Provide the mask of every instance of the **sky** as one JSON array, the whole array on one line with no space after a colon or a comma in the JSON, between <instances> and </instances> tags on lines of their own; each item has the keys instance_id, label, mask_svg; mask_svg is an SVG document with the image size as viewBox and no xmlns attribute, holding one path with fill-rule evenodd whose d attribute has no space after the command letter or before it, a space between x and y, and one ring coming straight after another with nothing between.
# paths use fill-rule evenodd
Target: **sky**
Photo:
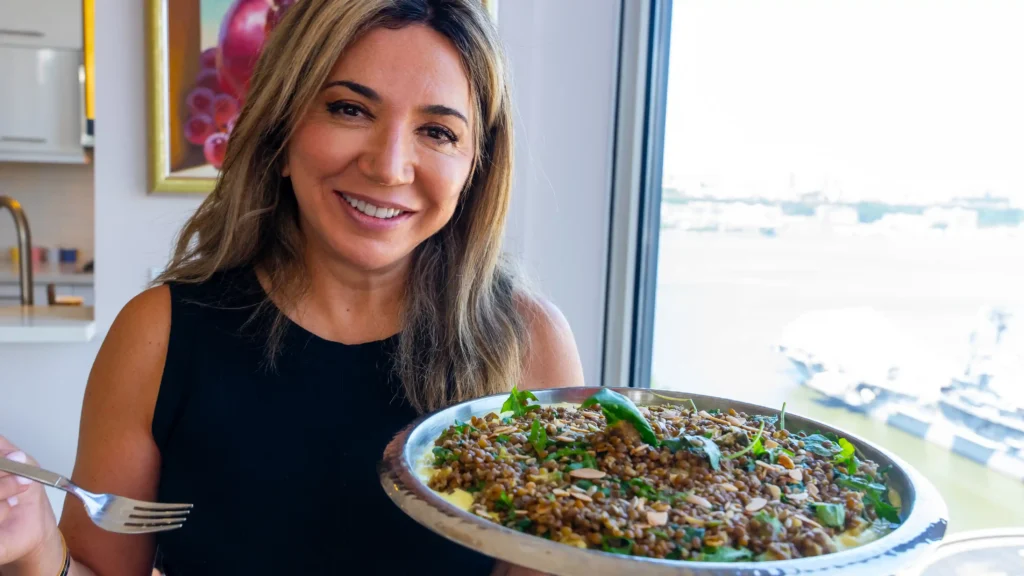
<instances>
[{"instance_id":1,"label":"sky","mask_svg":"<svg viewBox=\"0 0 1024 576\"><path fill-rule=\"evenodd\" d=\"M1010 197L1024 205L1024 0L674 0L664 166L665 184L702 180L749 193L787 196L791 181L803 191L824 185L844 199L927 202L987 192Z\"/></svg>"}]
</instances>

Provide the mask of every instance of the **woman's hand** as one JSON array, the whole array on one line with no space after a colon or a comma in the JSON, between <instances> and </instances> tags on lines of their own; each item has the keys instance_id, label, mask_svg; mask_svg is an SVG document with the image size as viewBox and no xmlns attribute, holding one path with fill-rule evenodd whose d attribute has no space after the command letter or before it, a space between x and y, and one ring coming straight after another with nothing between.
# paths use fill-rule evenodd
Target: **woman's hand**
<instances>
[{"instance_id":1,"label":"woman's hand","mask_svg":"<svg viewBox=\"0 0 1024 576\"><path fill-rule=\"evenodd\" d=\"M54 514L43 486L39 484L4 472L0 472L0 571L4 576L26 574L55 574L59 572L63 561L63 546L57 528ZM34 461L0 435L0 455L17 462L35 465Z\"/></svg>"}]
</instances>

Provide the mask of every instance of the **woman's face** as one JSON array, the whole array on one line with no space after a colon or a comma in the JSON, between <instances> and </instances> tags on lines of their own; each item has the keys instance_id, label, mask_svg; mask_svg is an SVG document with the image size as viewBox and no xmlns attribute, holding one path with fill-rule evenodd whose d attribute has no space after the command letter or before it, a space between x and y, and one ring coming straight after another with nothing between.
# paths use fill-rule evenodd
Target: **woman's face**
<instances>
[{"instance_id":1,"label":"woman's face","mask_svg":"<svg viewBox=\"0 0 1024 576\"><path fill-rule=\"evenodd\" d=\"M470 86L458 52L448 40L427 26L413 25L398 30L378 29L371 31L345 51L289 144L283 174L291 179L300 210L301 224L308 241L346 263L367 271L383 270L405 261L415 247L442 228L451 219L473 163L475 148Z\"/></svg>"}]
</instances>

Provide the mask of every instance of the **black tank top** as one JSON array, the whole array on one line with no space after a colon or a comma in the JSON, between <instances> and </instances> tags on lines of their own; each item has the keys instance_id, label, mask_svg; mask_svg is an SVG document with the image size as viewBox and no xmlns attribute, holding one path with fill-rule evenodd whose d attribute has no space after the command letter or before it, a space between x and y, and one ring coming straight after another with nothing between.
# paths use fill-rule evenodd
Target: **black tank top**
<instances>
[{"instance_id":1,"label":"black tank top","mask_svg":"<svg viewBox=\"0 0 1024 576\"><path fill-rule=\"evenodd\" d=\"M327 574L490 574L494 561L434 534L408 518L388 499L379 482L375 468L389 439L418 415L404 400L390 363L395 339L350 346L324 340L292 323L287 327L282 350L272 370L266 366L264 321L249 322L265 295L253 271L248 268L221 273L199 285L171 284L171 328L167 357L153 420L153 436L162 456L159 501L194 503L194 508L183 528L157 535L157 566L169 576Z\"/></svg>"}]
</instances>

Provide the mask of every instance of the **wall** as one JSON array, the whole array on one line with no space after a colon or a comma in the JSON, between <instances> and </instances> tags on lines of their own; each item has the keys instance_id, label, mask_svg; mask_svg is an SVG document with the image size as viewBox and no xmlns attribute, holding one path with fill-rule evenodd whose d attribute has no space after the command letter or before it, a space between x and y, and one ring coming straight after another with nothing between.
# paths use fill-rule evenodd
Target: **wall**
<instances>
[{"instance_id":1,"label":"wall","mask_svg":"<svg viewBox=\"0 0 1024 576\"><path fill-rule=\"evenodd\" d=\"M612 127L618 2L614 0L505 0L500 3L499 25L508 50L516 86L519 128L516 190L509 231L509 249L520 254L540 287L563 310L576 334L589 383L597 383L601 356ZM119 309L148 282L150 268L164 264L175 232L199 202L199 197L159 197L146 194L146 117L144 3L133 0L98 0L96 4L96 86L97 120L95 178L96 311L99 331L95 342L78 345L0 346L0 430L53 469L70 471L73 466L81 399L88 372L100 341Z\"/></svg>"},{"instance_id":2,"label":"wall","mask_svg":"<svg viewBox=\"0 0 1024 576\"><path fill-rule=\"evenodd\" d=\"M92 257L94 246L94 173L92 165L17 163L0 163L0 195L11 196L20 202L28 218L34 246L52 246L73 247L79 250L80 265ZM6 214L0 214L0 262L8 259L7 248L16 245L16 237L12 219Z\"/></svg>"},{"instance_id":3,"label":"wall","mask_svg":"<svg viewBox=\"0 0 1024 576\"><path fill-rule=\"evenodd\" d=\"M616 0L500 0L498 26L507 49L515 88L515 105L518 110L515 193L507 238L508 249L519 254L539 288L563 311L575 334L588 385L600 385L603 345L606 275L611 194L611 166L615 120L615 89L618 77L617 55L620 2Z\"/></svg>"}]
</instances>

